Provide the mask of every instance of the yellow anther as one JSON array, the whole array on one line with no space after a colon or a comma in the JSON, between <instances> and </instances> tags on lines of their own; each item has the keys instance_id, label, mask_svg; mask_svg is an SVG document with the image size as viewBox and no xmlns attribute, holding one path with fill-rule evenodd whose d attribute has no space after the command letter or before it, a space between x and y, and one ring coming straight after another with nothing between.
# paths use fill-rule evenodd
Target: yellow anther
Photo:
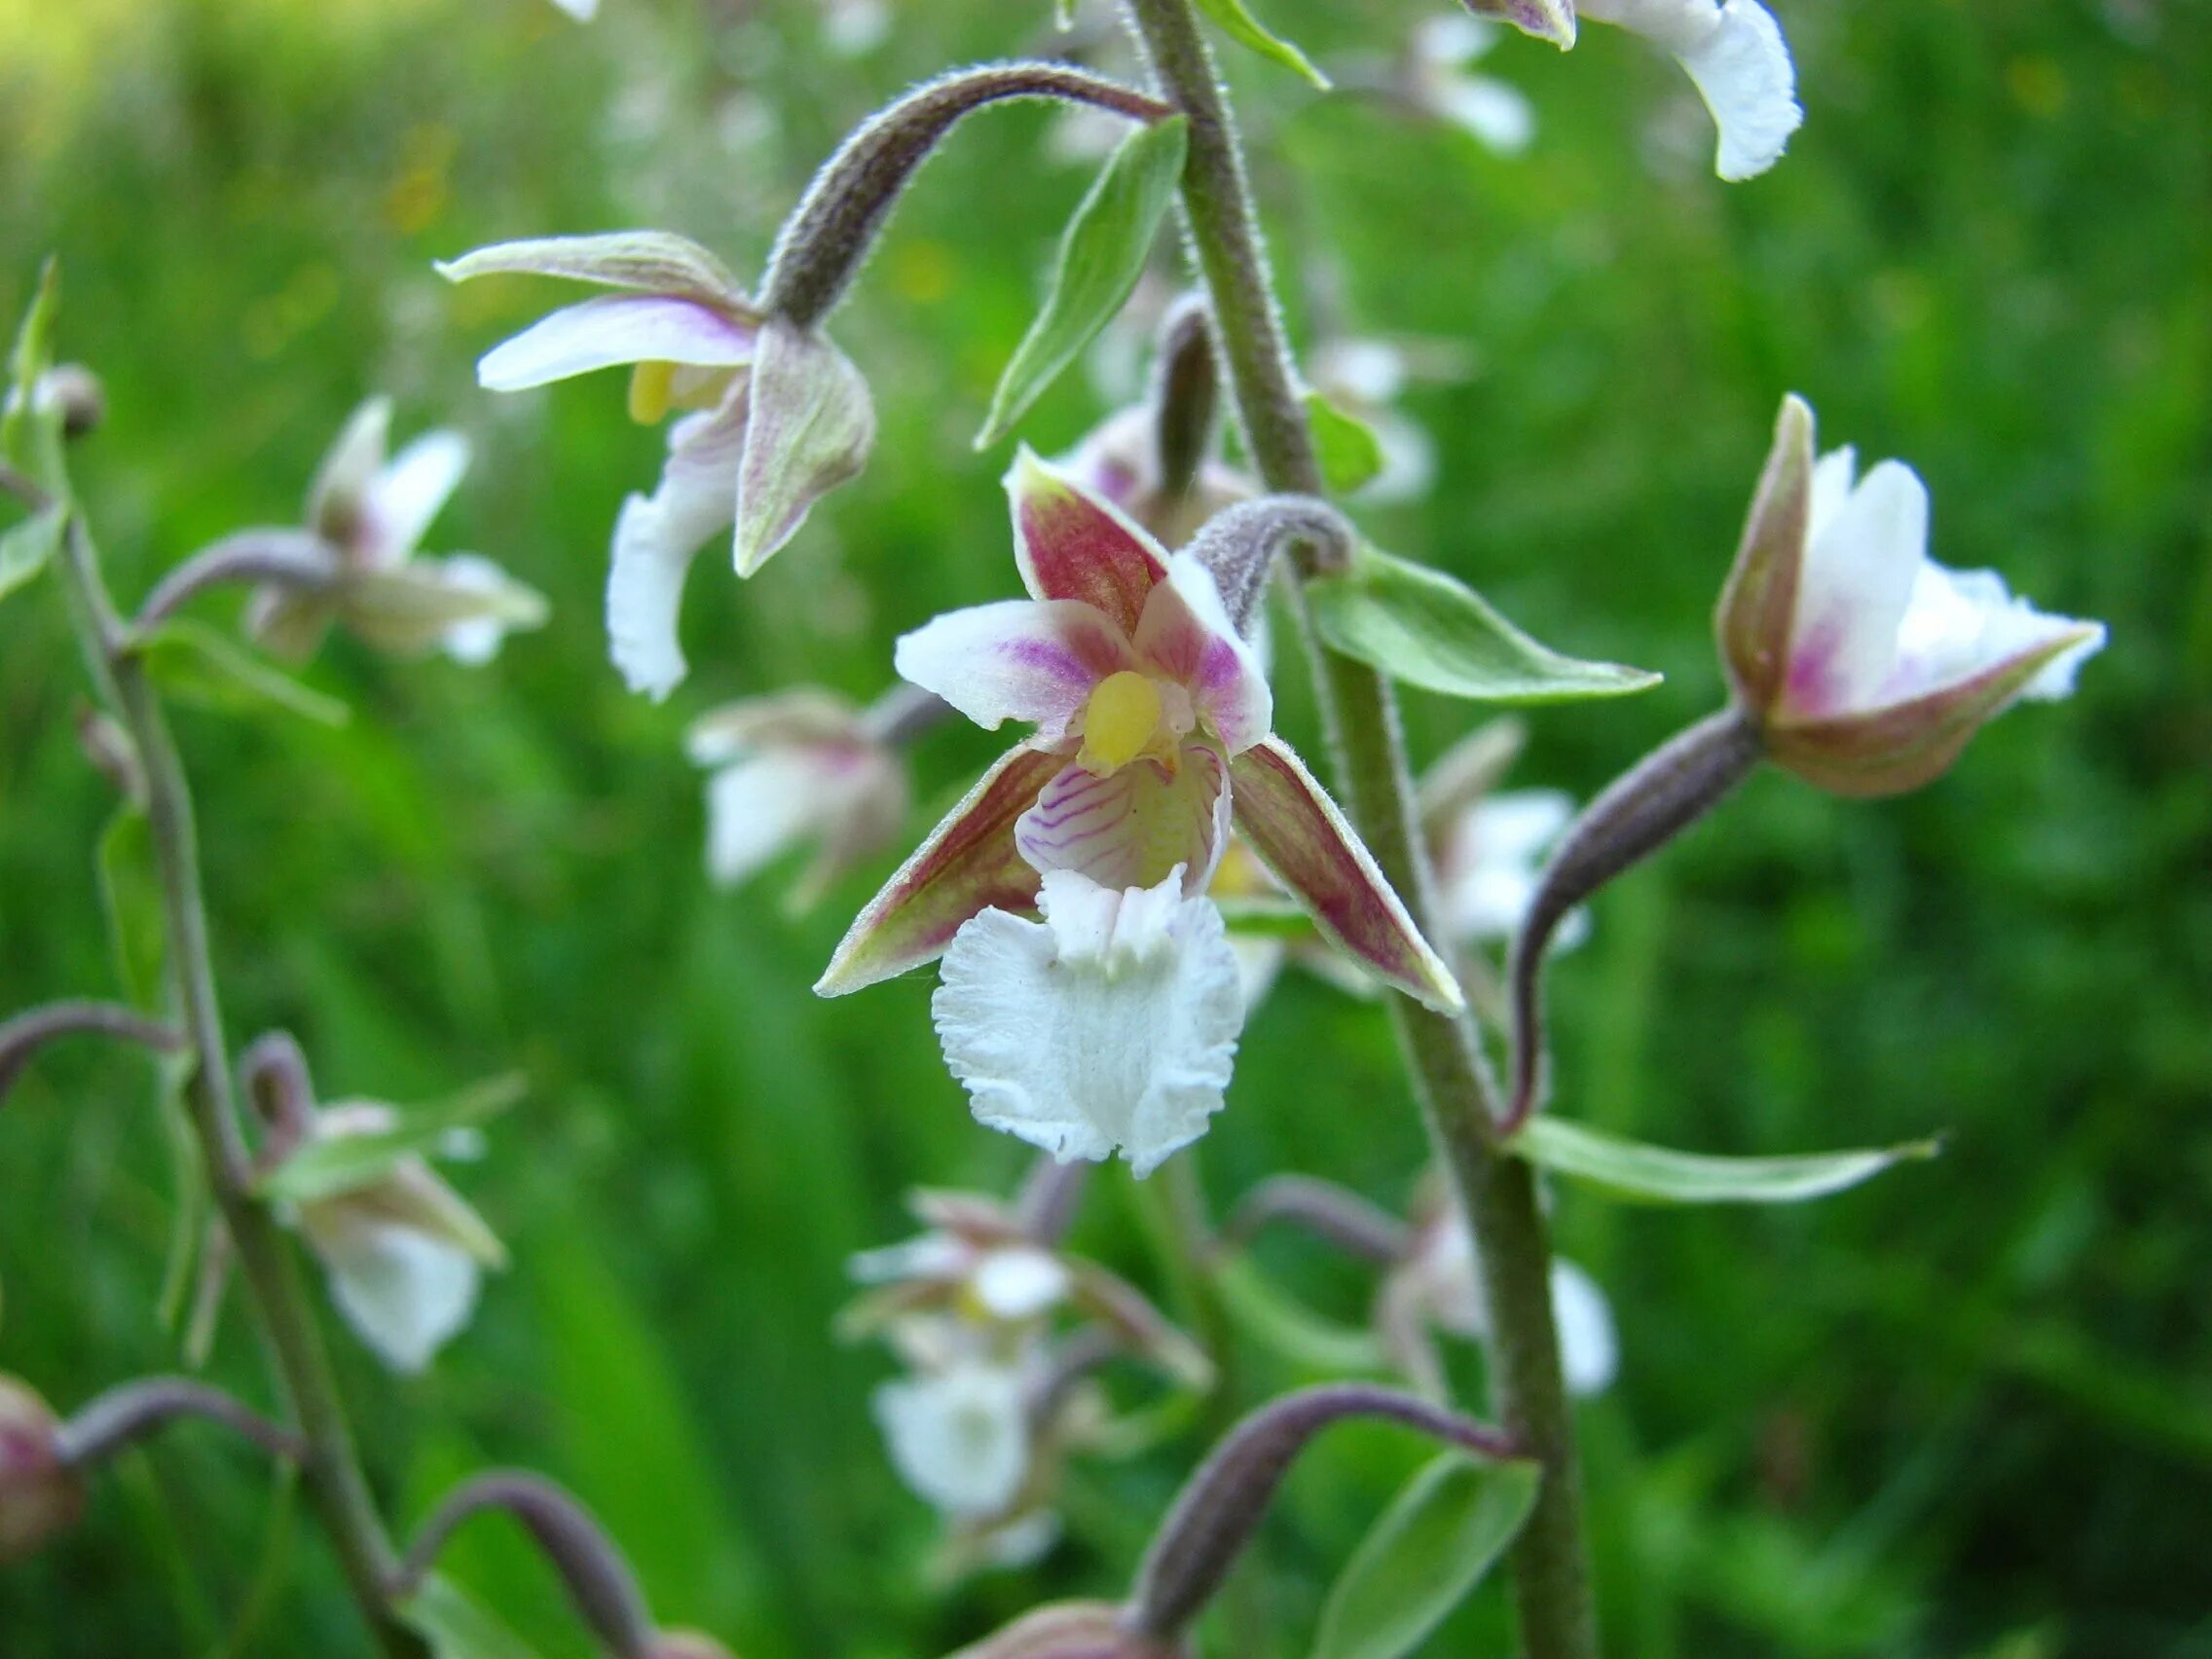
<instances>
[{"instance_id":1,"label":"yellow anther","mask_svg":"<svg viewBox=\"0 0 2212 1659\"><path fill-rule=\"evenodd\" d=\"M664 361L645 361L634 367L628 389L628 411L632 420L641 424L656 424L666 417L672 405L677 364Z\"/></svg>"},{"instance_id":2,"label":"yellow anther","mask_svg":"<svg viewBox=\"0 0 2212 1659\"><path fill-rule=\"evenodd\" d=\"M1109 774L1151 749L1161 722L1161 701L1158 687L1142 673L1124 670L1108 676L1094 688L1088 705L1083 728L1084 746L1079 764Z\"/></svg>"}]
</instances>

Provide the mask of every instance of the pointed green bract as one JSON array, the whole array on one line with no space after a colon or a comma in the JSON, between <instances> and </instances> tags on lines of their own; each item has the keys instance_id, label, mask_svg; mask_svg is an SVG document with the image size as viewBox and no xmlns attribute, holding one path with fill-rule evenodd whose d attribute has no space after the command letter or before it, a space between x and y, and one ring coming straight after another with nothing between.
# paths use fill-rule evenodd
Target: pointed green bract
<instances>
[{"instance_id":1,"label":"pointed green bract","mask_svg":"<svg viewBox=\"0 0 2212 1659\"><path fill-rule=\"evenodd\" d=\"M60 544L66 526L66 511L58 503L50 505L0 534L0 601L32 580L51 563Z\"/></svg>"},{"instance_id":2,"label":"pointed green bract","mask_svg":"<svg viewBox=\"0 0 2212 1659\"><path fill-rule=\"evenodd\" d=\"M1477 593L1445 572L1371 549L1363 549L1350 571L1310 580L1306 589L1316 628L1330 647L1364 662L1405 683L1448 695L1505 704L1537 704L1624 695L1657 685L1662 676L1622 665L1575 659L1550 649L1515 627Z\"/></svg>"},{"instance_id":3,"label":"pointed green bract","mask_svg":"<svg viewBox=\"0 0 2212 1659\"><path fill-rule=\"evenodd\" d=\"M433 1156L456 1130L473 1128L513 1106L525 1093L525 1079L518 1073L508 1073L484 1082L447 1100L402 1112L389 1129L328 1135L309 1140L255 1184L257 1192L267 1198L306 1201L357 1190L382 1178L403 1160Z\"/></svg>"},{"instance_id":4,"label":"pointed green bract","mask_svg":"<svg viewBox=\"0 0 2212 1659\"><path fill-rule=\"evenodd\" d=\"M1426 1464L1400 1493L1360 1545L1330 1591L1321 1618L1311 1659L1399 1659L1415 1650L1483 1578L1524 1525L1537 1497L1542 1468L1531 1460L1481 1464L1452 1452Z\"/></svg>"},{"instance_id":5,"label":"pointed green bract","mask_svg":"<svg viewBox=\"0 0 2212 1659\"><path fill-rule=\"evenodd\" d=\"M155 863L150 823L144 809L134 801L126 801L117 808L102 832L96 850L97 887L108 934L112 963L127 1000L140 1010L153 1011L163 1007L166 934L161 885Z\"/></svg>"},{"instance_id":6,"label":"pointed green bract","mask_svg":"<svg viewBox=\"0 0 2212 1659\"><path fill-rule=\"evenodd\" d=\"M347 705L313 689L236 645L216 630L188 618L165 623L133 645L151 680L180 701L226 713L249 713L273 705L328 726L344 725L351 716Z\"/></svg>"},{"instance_id":7,"label":"pointed green bract","mask_svg":"<svg viewBox=\"0 0 2212 1659\"><path fill-rule=\"evenodd\" d=\"M1141 275L1161 219L1174 199L1187 149L1188 122L1179 116L1134 129L1116 150L1070 219L1059 247L1044 306L1003 374L976 447L983 449L1003 438L1055 378L1120 310Z\"/></svg>"},{"instance_id":8,"label":"pointed green bract","mask_svg":"<svg viewBox=\"0 0 2212 1659\"><path fill-rule=\"evenodd\" d=\"M1298 75L1318 90L1330 91L1333 83L1299 48L1269 30L1256 19L1242 0L1197 0L1199 9L1234 40Z\"/></svg>"},{"instance_id":9,"label":"pointed green bract","mask_svg":"<svg viewBox=\"0 0 2212 1659\"><path fill-rule=\"evenodd\" d=\"M1335 496L1350 495L1373 481L1383 470L1384 461L1380 440L1371 426L1336 406L1318 390L1307 390L1303 401L1326 487Z\"/></svg>"},{"instance_id":10,"label":"pointed green bract","mask_svg":"<svg viewBox=\"0 0 2212 1659\"><path fill-rule=\"evenodd\" d=\"M1509 1144L1512 1152L1557 1173L1589 1182L1632 1201L1658 1203L1789 1203L1822 1197L1855 1186L1899 1162L1932 1159L1941 1151L1938 1140L1925 1140L1889 1147L1799 1156L1734 1158L1677 1152L1627 1139L1541 1114L1523 1126Z\"/></svg>"}]
</instances>

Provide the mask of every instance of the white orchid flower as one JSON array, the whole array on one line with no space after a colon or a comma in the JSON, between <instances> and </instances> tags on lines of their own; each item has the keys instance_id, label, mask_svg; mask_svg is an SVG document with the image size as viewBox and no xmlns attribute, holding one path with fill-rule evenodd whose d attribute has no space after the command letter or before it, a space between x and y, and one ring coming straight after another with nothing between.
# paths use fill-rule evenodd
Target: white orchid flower
<instances>
[{"instance_id":1,"label":"white orchid flower","mask_svg":"<svg viewBox=\"0 0 2212 1659\"><path fill-rule=\"evenodd\" d=\"M2038 611L1989 571L1953 571L1928 558L1930 499L1922 479L1901 461L1884 461L1860 477L1849 447L1815 460L1811 408L1788 397L1715 624L1721 651L1740 703L1758 720L1769 756L1817 784L1844 794L1872 795L1916 788L1945 771L1976 729L2017 699L2048 700L2070 695L2080 665L2106 643L2104 625Z\"/></svg>"},{"instance_id":2,"label":"white orchid flower","mask_svg":"<svg viewBox=\"0 0 2212 1659\"><path fill-rule=\"evenodd\" d=\"M1715 170L1724 180L1739 181L1764 172L1776 163L1804 117L1796 99L1794 68L1786 40L1774 16L1755 0L1463 0L1471 13L1502 19L1565 49L1574 46L1578 17L1614 24L1647 38L1678 60L1713 116L1719 133Z\"/></svg>"},{"instance_id":3,"label":"white orchid flower","mask_svg":"<svg viewBox=\"0 0 2212 1659\"><path fill-rule=\"evenodd\" d=\"M1533 107L1516 86L1495 77L1472 72L1472 67L1493 50L1500 34L1495 25L1470 16L1447 15L1423 19L1415 30L1402 72L1406 98L1415 108L1456 127L1498 155L1517 156L1528 150L1535 134Z\"/></svg>"},{"instance_id":4,"label":"white orchid flower","mask_svg":"<svg viewBox=\"0 0 2212 1659\"><path fill-rule=\"evenodd\" d=\"M974 1522L999 1517L1014 1505L1030 1473L1029 1386L1020 1368L966 1358L940 1371L885 1382L874 1391L873 1408L895 1468L912 1491L953 1521Z\"/></svg>"},{"instance_id":5,"label":"white orchid flower","mask_svg":"<svg viewBox=\"0 0 2212 1659\"><path fill-rule=\"evenodd\" d=\"M246 629L266 648L297 660L313 653L333 622L342 624L379 649L407 654L438 649L471 667L490 660L508 632L541 626L548 612L544 599L479 555L423 558L416 549L467 468L469 454L465 440L448 429L425 433L387 460L391 403L381 396L364 403L350 420L320 466L308 502L307 529L329 549L330 567L323 578L311 583L266 583L255 590L246 611Z\"/></svg>"},{"instance_id":6,"label":"white orchid flower","mask_svg":"<svg viewBox=\"0 0 2212 1659\"><path fill-rule=\"evenodd\" d=\"M629 410L644 424L684 412L670 429L667 461L655 493L627 498L616 524L607 600L611 657L631 687L663 699L688 672L676 633L683 584L695 553L717 532L731 529L736 573L749 577L794 535L818 498L858 474L872 443L875 420L866 383L847 359L815 331L761 312L712 253L681 236L645 231L506 242L483 248L437 268L454 282L494 275L538 275L593 283L614 290L553 313L481 359L478 380L490 390L519 391L610 366L630 366Z\"/></svg>"}]
</instances>

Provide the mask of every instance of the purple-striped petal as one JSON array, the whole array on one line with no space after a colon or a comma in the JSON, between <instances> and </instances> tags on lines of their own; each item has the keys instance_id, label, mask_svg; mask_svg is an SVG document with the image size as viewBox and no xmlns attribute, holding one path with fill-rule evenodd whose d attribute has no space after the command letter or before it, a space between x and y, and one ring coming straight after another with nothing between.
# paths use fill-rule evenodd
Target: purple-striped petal
<instances>
[{"instance_id":1,"label":"purple-striped petal","mask_svg":"<svg viewBox=\"0 0 2212 1659\"><path fill-rule=\"evenodd\" d=\"M756 327L728 313L694 300L665 295L601 295L553 313L486 354L477 367L480 385L491 390L509 391L533 387L610 366L652 361L706 367L732 367L748 363L755 354Z\"/></svg>"},{"instance_id":2,"label":"purple-striped petal","mask_svg":"<svg viewBox=\"0 0 2212 1659\"><path fill-rule=\"evenodd\" d=\"M1166 556L1151 536L1111 503L1093 494L1023 447L1005 479L1013 514L1017 566L1027 591L1038 600L1080 600L1115 621L1125 634L1136 630L1150 593L1166 575Z\"/></svg>"},{"instance_id":3,"label":"purple-striped petal","mask_svg":"<svg viewBox=\"0 0 2212 1659\"><path fill-rule=\"evenodd\" d=\"M1109 889L1151 888L1178 865L1185 866L1184 892L1193 896L1205 890L1227 839L1231 805L1228 771L1220 755L1206 746L1193 745L1182 750L1182 763L1172 778L1157 763L1141 759L1104 777L1072 765L1052 777L1015 826L1015 844L1021 856L1037 870L1071 869Z\"/></svg>"},{"instance_id":4,"label":"purple-striped petal","mask_svg":"<svg viewBox=\"0 0 2212 1659\"><path fill-rule=\"evenodd\" d=\"M1211 727L1232 756L1241 753L1272 730L1272 692L1258 655L1232 623L1212 572L1194 556L1179 553L1169 560L1166 577L1149 595L1133 642L1139 656L1191 692L1195 712Z\"/></svg>"},{"instance_id":5,"label":"purple-striped petal","mask_svg":"<svg viewBox=\"0 0 2212 1659\"><path fill-rule=\"evenodd\" d=\"M951 611L900 638L895 648L895 667L903 679L939 696L981 726L994 729L1010 719L1037 722L1040 742L1057 743L1102 678L1134 666L1134 656L1120 629L1089 606L1071 600L1046 601L1011 600Z\"/></svg>"},{"instance_id":6,"label":"purple-striped petal","mask_svg":"<svg viewBox=\"0 0 2212 1659\"><path fill-rule=\"evenodd\" d=\"M1309 912L1324 935L1397 988L1440 1012L1456 1013L1464 1002L1449 968L1423 939L1406 909L1342 813L1288 746L1271 735L1232 760L1235 825L1258 856Z\"/></svg>"},{"instance_id":7,"label":"purple-striped petal","mask_svg":"<svg viewBox=\"0 0 2212 1659\"><path fill-rule=\"evenodd\" d=\"M823 996L843 995L923 965L941 954L964 923L987 908L1020 911L1034 908L1041 877L1015 851L1014 824L1063 762L1059 756L1024 746L1012 750L987 772L857 917L815 988Z\"/></svg>"}]
</instances>

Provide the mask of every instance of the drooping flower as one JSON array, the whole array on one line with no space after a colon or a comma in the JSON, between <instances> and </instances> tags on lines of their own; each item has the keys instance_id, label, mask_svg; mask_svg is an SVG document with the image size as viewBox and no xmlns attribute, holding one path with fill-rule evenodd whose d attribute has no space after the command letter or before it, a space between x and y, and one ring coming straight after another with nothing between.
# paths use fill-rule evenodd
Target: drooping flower
<instances>
[{"instance_id":1,"label":"drooping flower","mask_svg":"<svg viewBox=\"0 0 2212 1659\"><path fill-rule=\"evenodd\" d=\"M942 1369L886 1382L878 1386L872 1403L896 1469L914 1492L956 1522L988 1521L1013 1508L1030 1472L1027 1386L1021 1369L972 1358L955 1361Z\"/></svg>"},{"instance_id":2,"label":"drooping flower","mask_svg":"<svg viewBox=\"0 0 2212 1659\"><path fill-rule=\"evenodd\" d=\"M652 495L628 497L616 524L608 592L608 620L612 659L632 688L664 698L687 672L676 632L683 582L698 549L719 531L731 529L736 572L749 577L794 535L817 498L860 472L875 434L872 403L859 371L817 331L761 311L710 252L681 236L642 232L500 242L438 267L451 281L506 274L539 275L594 283L613 291L556 311L481 359L478 380L492 390L520 390L610 366L630 365L629 408L634 420L652 424L678 411L659 486Z\"/></svg>"},{"instance_id":3,"label":"drooping flower","mask_svg":"<svg viewBox=\"0 0 2212 1659\"><path fill-rule=\"evenodd\" d=\"M1928 558L1929 497L1921 478L1902 462L1885 460L1860 478L1850 447L1815 460L1813 411L1793 394L1785 400L1772 449L1715 620L1719 646L1739 703L1756 720L1768 756L1818 785L1848 795L1878 795L1918 788L1945 771L1976 729L2016 700L2069 696L2080 664L2105 644L2104 625L2037 611L1989 571L1953 571Z\"/></svg>"},{"instance_id":4,"label":"drooping flower","mask_svg":"<svg viewBox=\"0 0 2212 1659\"><path fill-rule=\"evenodd\" d=\"M465 1325L476 1305L482 1271L505 1266L505 1251L480 1216L420 1157L408 1156L374 1170L358 1183L301 1199L293 1206L295 1223L325 1270L334 1303L357 1335L394 1371L409 1375L424 1371L440 1348ZM398 1126L398 1113L382 1103L355 1100L315 1110L303 1147L347 1137L383 1135Z\"/></svg>"},{"instance_id":5,"label":"drooping flower","mask_svg":"<svg viewBox=\"0 0 2212 1659\"><path fill-rule=\"evenodd\" d=\"M1388 1274L1378 1300L1378 1317L1385 1346L1416 1385L1433 1393L1444 1392L1444 1370L1428 1333L1432 1328L1464 1340L1488 1344L1494 1336L1474 1241L1456 1204L1447 1201L1440 1183L1431 1178L1418 1198L1406 1254ZM1584 1397L1604 1391L1618 1374L1619 1343L1609 1304L1589 1273L1564 1258L1553 1259L1550 1277L1562 1367L1569 1393Z\"/></svg>"},{"instance_id":6,"label":"drooping flower","mask_svg":"<svg viewBox=\"0 0 2212 1659\"><path fill-rule=\"evenodd\" d=\"M1717 174L1734 182L1757 175L1776 164L1804 117L1796 99L1794 69L1787 43L1773 15L1756 0L1462 0L1471 13L1499 18L1566 50L1576 42L1577 16L1618 25L1645 37L1678 59L1718 127Z\"/></svg>"},{"instance_id":7,"label":"drooping flower","mask_svg":"<svg viewBox=\"0 0 2212 1659\"><path fill-rule=\"evenodd\" d=\"M539 627L548 613L544 599L477 554L422 558L416 551L427 528L452 494L468 463L468 446L457 432L436 429L414 440L387 461L390 400L378 396L356 410L325 458L311 490L305 523L330 562L326 572L312 582L267 582L256 589L247 607L246 628L259 643L280 655L300 659L313 653L333 622L342 624L379 649L404 653L441 649L458 661L475 666L493 658L508 631Z\"/></svg>"},{"instance_id":8,"label":"drooping flower","mask_svg":"<svg viewBox=\"0 0 2212 1659\"><path fill-rule=\"evenodd\" d=\"M906 765L867 712L830 691L803 687L723 706L697 719L686 736L691 760L709 769L707 867L716 882L727 886L743 882L793 845L812 841L816 855L790 897L794 909L816 903L831 883L894 841L908 807Z\"/></svg>"},{"instance_id":9,"label":"drooping flower","mask_svg":"<svg viewBox=\"0 0 2212 1659\"><path fill-rule=\"evenodd\" d=\"M970 1085L979 1116L1067 1157L1105 1157L1116 1145L1144 1168L1200 1130L1225 1083L1236 1025L1234 961L1203 894L1234 824L1328 937L1391 983L1442 1009L1458 1007L1458 990L1332 801L1272 730L1272 695L1252 648L1232 622L1210 570L1191 553L1170 555L1122 512L1024 452L1010 474L1018 568L1032 597L946 614L899 642L899 672L988 728L1017 718L1039 728L994 766L857 919L816 989L837 995L924 964L964 937L938 997L938 1022L955 1071ZM1047 996L1026 1008L1005 991L1019 982ZM1021 920L1045 899L1046 922Z\"/></svg>"},{"instance_id":10,"label":"drooping flower","mask_svg":"<svg viewBox=\"0 0 2212 1659\"><path fill-rule=\"evenodd\" d=\"M62 1456L59 1420L41 1395L13 1376L0 1373L0 1564L23 1559L77 1523L85 1505L82 1480Z\"/></svg>"}]
</instances>

